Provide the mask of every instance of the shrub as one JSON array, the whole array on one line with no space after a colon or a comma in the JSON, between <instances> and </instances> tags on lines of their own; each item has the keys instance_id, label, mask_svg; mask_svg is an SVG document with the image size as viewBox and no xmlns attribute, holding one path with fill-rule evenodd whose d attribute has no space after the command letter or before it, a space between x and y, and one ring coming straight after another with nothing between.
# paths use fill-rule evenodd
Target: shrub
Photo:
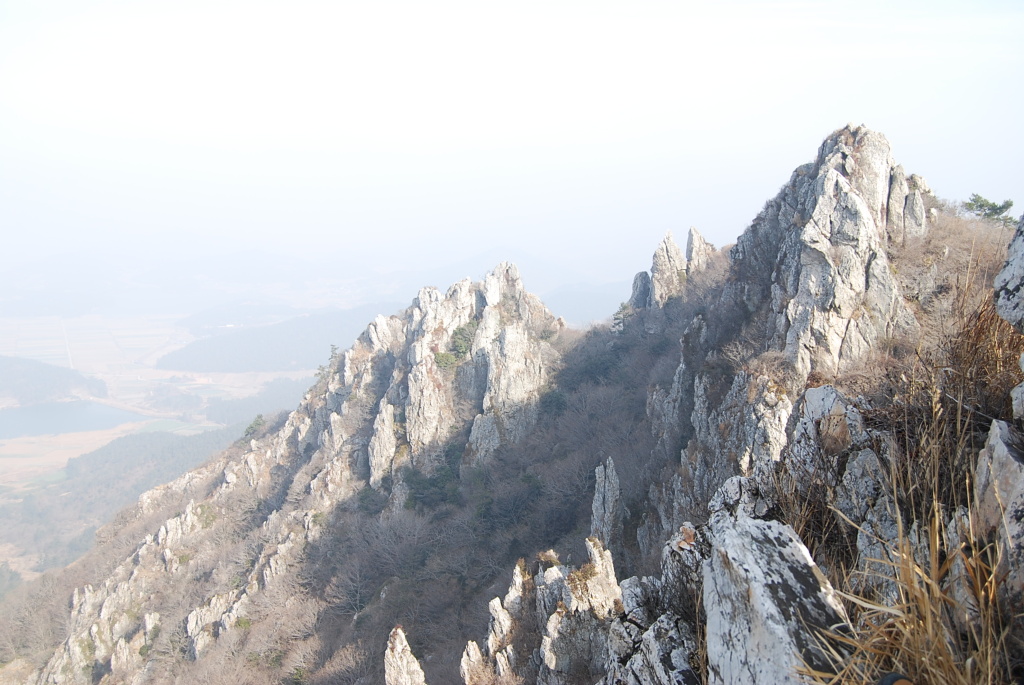
<instances>
[{"instance_id":1,"label":"shrub","mask_svg":"<svg viewBox=\"0 0 1024 685\"><path fill-rule=\"evenodd\" d=\"M564 392L556 389L552 389L544 393L540 399L540 409L542 414L557 417L562 415L568 407L568 401Z\"/></svg>"},{"instance_id":2,"label":"shrub","mask_svg":"<svg viewBox=\"0 0 1024 685\"><path fill-rule=\"evenodd\" d=\"M414 509L419 507L434 508L444 504L461 504L457 469L445 464L432 475L426 475L416 469L408 468L403 472L403 480L410 490L405 503L405 508Z\"/></svg>"},{"instance_id":3,"label":"shrub","mask_svg":"<svg viewBox=\"0 0 1024 685\"><path fill-rule=\"evenodd\" d=\"M466 356L471 350L476 331L479 325L479 321L475 319L457 328L453 333L450 345L451 352L460 358Z\"/></svg>"},{"instance_id":4,"label":"shrub","mask_svg":"<svg viewBox=\"0 0 1024 685\"><path fill-rule=\"evenodd\" d=\"M977 306L966 304L976 292L958 295L960 317L938 343L902 360L891 360L887 372L878 378L876 393L888 403L864 414L869 425L894 439L887 465L889 482L884 484L896 501L897 536L867 574L883 577L892 591L881 601L861 574L850 572L852 555L837 553L844 541L824 498L810 496L826 488L802 488L807 495L777 492L784 519L794 524L843 597L852 621L852 632L823 634L822 645L831 652L835 674L806 670L815 683L871 685L886 671L904 672L917 685L940 683L1010 683L1022 643L1015 610L1001 604L1003 576L996 571L1001 564L999 547L975 534L971 520L957 532L963 544L947 543L948 514L961 506L970 512L971 485L979 451L992 419L1013 420L1007 392L1023 379L1016 362L1024 348L1024 339L995 314L990 291L981 291Z\"/></svg>"},{"instance_id":5,"label":"shrub","mask_svg":"<svg viewBox=\"0 0 1024 685\"><path fill-rule=\"evenodd\" d=\"M388 496L380 492L369 486L367 486L358 492L358 510L364 514L371 516L375 516L381 512L386 507Z\"/></svg>"},{"instance_id":6,"label":"shrub","mask_svg":"<svg viewBox=\"0 0 1024 685\"><path fill-rule=\"evenodd\" d=\"M957 548L942 550L944 522L938 506L918 537L927 541L926 559L915 558L915 543L900 521L897 541L887 551L883 574L894 579L897 601L884 603L871 598L841 592L853 618L853 632L830 631L819 637L819 643L830 656L833 674L807 668L805 672L815 683L834 685L874 685L886 672L901 672L917 685L967 685L975 683L1008 684L1013 680L1010 659L1012 617L1005 615L998 599L1005 577L995 572L1000 564L999 546L970 538L971 522L967 526L968 541ZM967 592L973 605L965 631L955 615L964 598L952 596L955 585ZM953 580L955 566L962 565L962 577Z\"/></svg>"},{"instance_id":7,"label":"shrub","mask_svg":"<svg viewBox=\"0 0 1024 685\"><path fill-rule=\"evenodd\" d=\"M262 430L265 426L266 422L262 414L258 414L245 430L244 437L249 438L254 436Z\"/></svg>"},{"instance_id":8,"label":"shrub","mask_svg":"<svg viewBox=\"0 0 1024 685\"><path fill-rule=\"evenodd\" d=\"M459 359L456 355L446 352L439 352L434 355L436 365L443 370L447 370L453 368L458 365Z\"/></svg>"}]
</instances>

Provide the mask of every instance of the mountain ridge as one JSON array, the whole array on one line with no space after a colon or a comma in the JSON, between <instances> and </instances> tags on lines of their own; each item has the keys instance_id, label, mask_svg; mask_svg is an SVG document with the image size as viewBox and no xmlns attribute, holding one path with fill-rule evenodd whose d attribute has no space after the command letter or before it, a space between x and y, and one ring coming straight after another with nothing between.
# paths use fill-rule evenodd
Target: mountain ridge
<instances>
[{"instance_id":1,"label":"mountain ridge","mask_svg":"<svg viewBox=\"0 0 1024 685\"><path fill-rule=\"evenodd\" d=\"M444 292L428 287L399 315L376 317L352 348L334 356L295 413L203 467L141 497L137 512L151 530L102 584L74 591L70 635L31 682L260 682L288 677L295 682L421 682L460 675L465 682L737 682L783 682L796 677L799 657L822 669L830 663L795 612L822 628L849 620L798 534L776 518L784 500L776 478L784 466L799 491L817 481L820 464L831 465L829 488L848 492L850 518L891 542L889 505L876 491L869 506L852 473L879 483L879 430L864 423L872 402L850 399L833 384L850 378L881 349L921 334L931 319L922 301L947 301L951 273L894 270L887 255L928 247L933 199L923 181L894 164L885 138L862 127L845 127L828 136L812 163L799 167L724 258L691 229L685 253L668 235L655 252L650 273L639 274L613 329L577 337L524 288L514 265L501 264L480 282L460 281ZM486 566L518 556L532 558L514 565L509 591L480 609L438 608L437 602L493 594L498 574ZM558 554L523 545L527 535L569 544L584 564L562 566ZM453 653L450 647L466 634L487 637ZM869 540L856 540L859 564L872 549ZM757 645L782 645L766 660ZM436 625L439 616L458 621L453 630ZM385 623L391 615L403 616L404 630ZM429 655L422 669L412 653Z\"/></svg>"}]
</instances>

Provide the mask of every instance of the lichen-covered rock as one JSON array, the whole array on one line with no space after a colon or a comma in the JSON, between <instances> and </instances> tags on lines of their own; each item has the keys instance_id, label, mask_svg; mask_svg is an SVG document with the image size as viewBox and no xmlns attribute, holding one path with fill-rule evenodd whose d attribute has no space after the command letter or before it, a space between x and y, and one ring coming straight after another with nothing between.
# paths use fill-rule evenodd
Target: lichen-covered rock
<instances>
[{"instance_id":1,"label":"lichen-covered rock","mask_svg":"<svg viewBox=\"0 0 1024 685\"><path fill-rule=\"evenodd\" d=\"M697 641L690 626L678 617L664 613L641 636L636 647L625 663L613 663L611 670L598 682L602 685L700 685L701 680L691 663L691 659L697 652Z\"/></svg>"},{"instance_id":2,"label":"lichen-covered rock","mask_svg":"<svg viewBox=\"0 0 1024 685\"><path fill-rule=\"evenodd\" d=\"M711 554L704 566L703 600L707 618L707 646L709 682L713 684L738 683L799 683L798 669L805 664L827 670L830 665L816 641L815 631L826 632L846 624L845 612L835 593L791 528L779 523L719 512L710 521Z\"/></svg>"}]
</instances>

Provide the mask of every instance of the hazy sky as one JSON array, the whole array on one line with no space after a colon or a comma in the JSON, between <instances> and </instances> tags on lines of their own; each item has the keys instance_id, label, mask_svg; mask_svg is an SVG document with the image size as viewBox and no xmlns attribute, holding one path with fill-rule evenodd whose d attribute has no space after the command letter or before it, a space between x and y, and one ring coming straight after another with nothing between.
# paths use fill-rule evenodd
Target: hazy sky
<instances>
[{"instance_id":1,"label":"hazy sky","mask_svg":"<svg viewBox=\"0 0 1024 685\"><path fill-rule=\"evenodd\" d=\"M144 266L182 253L228 259L247 251L311 258L327 277L399 270L405 277L448 262L477 277L504 256L521 261L525 277L544 284L625 281L648 264L656 242L670 229L682 240L692 224L716 244L731 243L798 165L811 159L824 136L850 121L885 132L906 171L922 174L939 196L962 200L974 192L1024 208L1020 169L1024 140L1017 129L1024 107L1024 2L703 2L587 1L355 2L0 0L0 270L43 274L56 263L63 274L84 280L74 265L116 254Z\"/></svg>"}]
</instances>

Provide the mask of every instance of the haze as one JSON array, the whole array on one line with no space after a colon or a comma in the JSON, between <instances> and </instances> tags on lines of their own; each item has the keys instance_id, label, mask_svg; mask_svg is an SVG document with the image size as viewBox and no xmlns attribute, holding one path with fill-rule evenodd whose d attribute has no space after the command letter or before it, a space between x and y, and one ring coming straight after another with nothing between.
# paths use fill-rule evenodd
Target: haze
<instances>
[{"instance_id":1,"label":"haze","mask_svg":"<svg viewBox=\"0 0 1024 685\"><path fill-rule=\"evenodd\" d=\"M526 286L575 325L608 318L629 295L631 281L668 230L682 243L691 224L718 246L730 243L830 132L852 121L885 133L906 171L923 175L940 196L955 201L977 192L997 202L1019 197L1021 138L1014 133L1021 107L1024 13L1018 2L887 3L633 2L230 2L0 2L0 524L0 562L24 578L70 560L91 543L91 530L146 489L192 467L239 437L256 414L294 408L334 346L345 349L374 315L408 305L420 287L480 276L504 259L518 263Z\"/></svg>"},{"instance_id":2,"label":"haze","mask_svg":"<svg viewBox=\"0 0 1024 685\"><path fill-rule=\"evenodd\" d=\"M951 3L815 3L567 2L467 3L81 2L0 2L0 218L4 233L2 305L28 314L35 309L91 310L163 308L186 314L210 302L255 295L288 299L292 304L348 306L385 299L410 300L418 286L480 276L502 258L519 262L527 285L542 295L572 286L590 286L602 305L567 313L576 320L609 315L626 296L632 274L648 266L651 249L668 229L681 239L693 224L718 246L733 241L795 166L810 159L824 135L850 121L885 132L908 171L922 174L941 197L963 199L975 191L999 201L1018 194L1021 138L1011 135L1021 108L1023 9L1015 2Z\"/></svg>"}]
</instances>

